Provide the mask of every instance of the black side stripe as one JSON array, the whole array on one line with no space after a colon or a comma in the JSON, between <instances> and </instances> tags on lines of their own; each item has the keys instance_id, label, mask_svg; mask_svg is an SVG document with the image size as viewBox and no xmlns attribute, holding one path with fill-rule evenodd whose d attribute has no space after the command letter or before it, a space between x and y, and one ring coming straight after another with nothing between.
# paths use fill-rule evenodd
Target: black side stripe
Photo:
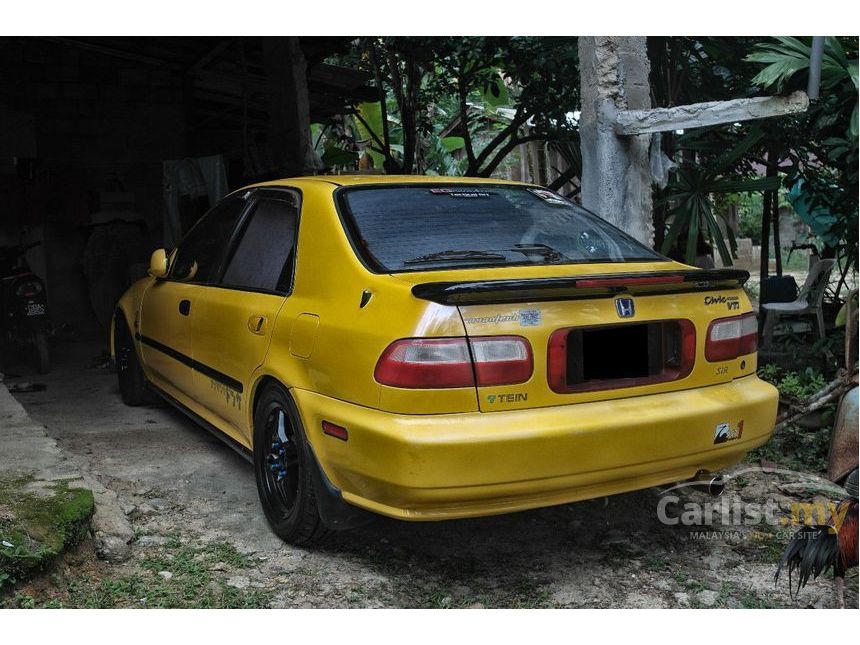
<instances>
[{"instance_id":1,"label":"black side stripe","mask_svg":"<svg viewBox=\"0 0 860 645\"><path fill-rule=\"evenodd\" d=\"M135 336L137 340L161 352L177 361L182 363L204 375L221 383L229 388L241 393L243 392L243 386L241 382L198 361L174 349L155 340L137 333Z\"/></svg>"}]
</instances>

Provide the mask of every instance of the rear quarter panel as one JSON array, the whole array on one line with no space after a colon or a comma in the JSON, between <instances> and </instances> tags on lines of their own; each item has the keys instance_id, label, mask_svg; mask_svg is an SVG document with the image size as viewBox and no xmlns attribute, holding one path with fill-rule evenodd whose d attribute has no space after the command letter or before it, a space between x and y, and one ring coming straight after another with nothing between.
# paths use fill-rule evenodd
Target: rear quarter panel
<instances>
[{"instance_id":1,"label":"rear quarter panel","mask_svg":"<svg viewBox=\"0 0 860 645\"><path fill-rule=\"evenodd\" d=\"M372 274L361 264L350 244L334 206L332 185L308 182L300 185L303 197L294 288L277 318L266 362L256 375L256 384L265 376L272 376L286 385L372 408L415 414L476 411L477 405L474 387L439 390L408 390L380 386L374 379L375 364L385 348L396 339L410 337L464 336L465 331L457 308L418 300L411 295L410 286L388 275ZM370 300L361 308L362 292L371 292ZM307 324L309 317L318 317L316 326Z\"/></svg>"}]
</instances>

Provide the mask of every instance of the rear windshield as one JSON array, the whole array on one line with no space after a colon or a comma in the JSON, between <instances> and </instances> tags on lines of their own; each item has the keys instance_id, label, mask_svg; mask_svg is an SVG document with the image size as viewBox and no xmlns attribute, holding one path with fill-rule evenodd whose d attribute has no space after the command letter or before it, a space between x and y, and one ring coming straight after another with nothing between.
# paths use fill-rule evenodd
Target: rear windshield
<instances>
[{"instance_id":1,"label":"rear windshield","mask_svg":"<svg viewBox=\"0 0 860 645\"><path fill-rule=\"evenodd\" d=\"M519 186L424 185L403 187L348 188L341 193L342 210L358 251L374 270L388 272L417 271L459 267L652 261L667 260L593 214L551 191Z\"/></svg>"}]
</instances>

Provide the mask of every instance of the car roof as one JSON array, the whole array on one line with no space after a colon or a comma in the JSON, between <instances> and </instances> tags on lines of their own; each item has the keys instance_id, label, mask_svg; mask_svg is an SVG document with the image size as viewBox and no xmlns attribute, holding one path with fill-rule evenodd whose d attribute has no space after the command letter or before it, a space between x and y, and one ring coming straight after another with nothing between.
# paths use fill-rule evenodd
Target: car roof
<instances>
[{"instance_id":1,"label":"car roof","mask_svg":"<svg viewBox=\"0 0 860 645\"><path fill-rule=\"evenodd\" d=\"M403 184L437 184L442 183L471 184L482 185L480 184L531 185L520 182L503 179L454 176L396 175L364 174L362 175L318 175L279 179L252 185L245 188L268 186L293 186L306 182L324 183L336 186Z\"/></svg>"}]
</instances>

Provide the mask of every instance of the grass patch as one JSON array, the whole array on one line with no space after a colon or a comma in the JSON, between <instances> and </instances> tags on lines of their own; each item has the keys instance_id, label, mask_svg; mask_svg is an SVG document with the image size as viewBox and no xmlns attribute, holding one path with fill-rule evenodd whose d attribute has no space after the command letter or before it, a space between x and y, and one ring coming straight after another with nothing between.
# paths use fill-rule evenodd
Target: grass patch
<instances>
[{"instance_id":1,"label":"grass patch","mask_svg":"<svg viewBox=\"0 0 860 645\"><path fill-rule=\"evenodd\" d=\"M420 608L433 608L437 609L458 608L466 608L480 602L485 608L508 608L515 609L546 608L552 606L544 584L537 580L527 577L520 577L512 580L496 589L492 595L484 594L474 594L451 591L456 585L449 581L444 585L436 585L413 590L414 606Z\"/></svg>"},{"instance_id":2,"label":"grass patch","mask_svg":"<svg viewBox=\"0 0 860 645\"><path fill-rule=\"evenodd\" d=\"M643 561L643 567L647 570L656 572L663 571L669 568L669 563L665 559L652 555L646 555Z\"/></svg>"},{"instance_id":3,"label":"grass patch","mask_svg":"<svg viewBox=\"0 0 860 645\"><path fill-rule=\"evenodd\" d=\"M43 568L48 561L59 554L68 546L78 541L86 531L89 519L94 511L94 501L92 492L85 489L70 489L67 482L61 481L46 485L45 489L38 493L27 491L26 487L34 483L32 477L21 477L0 481L0 557L0 591L7 585L15 584L34 572Z\"/></svg>"},{"instance_id":4,"label":"grass patch","mask_svg":"<svg viewBox=\"0 0 860 645\"><path fill-rule=\"evenodd\" d=\"M250 560L225 541L198 547L180 543L177 537L141 561L139 571L105 576L84 575L65 582L52 579L51 598L21 594L2 602L0 606L20 608L265 608L269 606L274 595L272 591L253 588L239 589L226 584L226 575L211 570L219 562L240 569L252 566ZM161 576L160 572L169 572L170 576Z\"/></svg>"},{"instance_id":5,"label":"grass patch","mask_svg":"<svg viewBox=\"0 0 860 645\"><path fill-rule=\"evenodd\" d=\"M251 562L231 544L224 542L210 544L200 548L181 544L178 539L172 539L162 550L141 561L141 573L97 580L86 577L71 582L67 587L64 605L69 607L108 608L153 607L191 609L248 609L269 607L273 593L263 589L239 589L230 586L210 570L213 565L222 562L236 568L249 568ZM163 577L160 572L170 572L170 577ZM46 603L35 606L46 607Z\"/></svg>"},{"instance_id":6,"label":"grass patch","mask_svg":"<svg viewBox=\"0 0 860 645\"><path fill-rule=\"evenodd\" d=\"M762 562L773 564L778 564L788 543L779 534L776 529L767 525L762 525L748 535L753 544L753 547Z\"/></svg>"},{"instance_id":7,"label":"grass patch","mask_svg":"<svg viewBox=\"0 0 860 645\"><path fill-rule=\"evenodd\" d=\"M169 581L153 573L107 578L96 581L84 578L69 585L67 606L81 608L239 608L267 608L271 600L271 593L263 590L241 590L230 587L220 581L212 581L208 574L178 573Z\"/></svg>"},{"instance_id":8,"label":"grass patch","mask_svg":"<svg viewBox=\"0 0 860 645\"><path fill-rule=\"evenodd\" d=\"M217 562L222 562L235 568L247 568L252 565L248 557L237 550L232 544L225 542L222 542L209 545L206 549L206 553Z\"/></svg>"}]
</instances>

